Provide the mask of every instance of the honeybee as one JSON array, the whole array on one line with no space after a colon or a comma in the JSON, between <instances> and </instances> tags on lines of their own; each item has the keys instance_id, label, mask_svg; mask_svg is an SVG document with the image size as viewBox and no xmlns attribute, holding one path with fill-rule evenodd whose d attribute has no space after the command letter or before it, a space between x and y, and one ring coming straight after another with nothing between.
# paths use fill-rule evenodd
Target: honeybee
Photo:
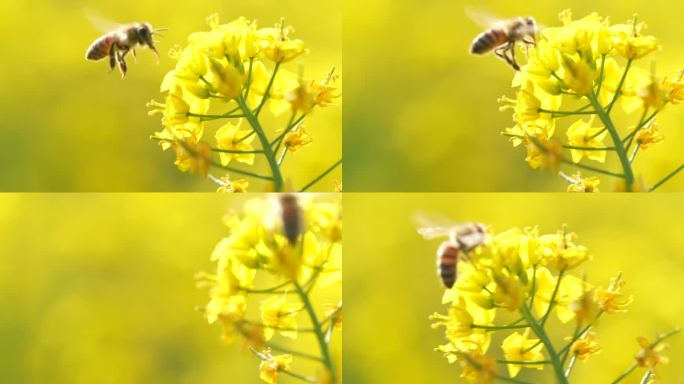
<instances>
[{"instance_id":1,"label":"honeybee","mask_svg":"<svg viewBox=\"0 0 684 384\"><path fill-rule=\"evenodd\" d=\"M279 199L281 210L281 216L283 224L283 233L292 246L295 244L299 236L303 231L303 219L302 210L295 194L288 193L280 195Z\"/></svg>"},{"instance_id":2,"label":"honeybee","mask_svg":"<svg viewBox=\"0 0 684 384\"><path fill-rule=\"evenodd\" d=\"M153 35L165 29L161 28L156 30L148 23L133 22L119 27L103 35L94 41L88 48L86 52L86 60L98 61L108 56L110 69L112 71L117 63L123 79L127 72L127 65L125 61L126 56L130 51L137 62L136 48L139 44L142 48L146 46L157 56L157 63L159 63L159 54L154 44Z\"/></svg>"},{"instance_id":3,"label":"honeybee","mask_svg":"<svg viewBox=\"0 0 684 384\"><path fill-rule=\"evenodd\" d=\"M428 239L432 239L440 237L449 237L438 248L436 261L437 267L437 273L441 281L446 288L452 288L456 281L458 276L458 264L459 260L468 259L468 253L480 245L484 243L486 236L486 227L480 223L471 222L458 224L448 227L422 227L418 229L419 234Z\"/></svg>"},{"instance_id":4,"label":"honeybee","mask_svg":"<svg viewBox=\"0 0 684 384\"><path fill-rule=\"evenodd\" d=\"M518 17L507 20L499 20L484 16L481 14L467 10L466 11L470 17L480 24L484 24L488 29L478 35L473 41L470 48L470 54L481 55L493 50L496 55L505 61L516 70L521 70L515 59L515 46L517 42L521 42L527 45L536 45L536 34L539 29L537 24L533 17Z\"/></svg>"}]
</instances>

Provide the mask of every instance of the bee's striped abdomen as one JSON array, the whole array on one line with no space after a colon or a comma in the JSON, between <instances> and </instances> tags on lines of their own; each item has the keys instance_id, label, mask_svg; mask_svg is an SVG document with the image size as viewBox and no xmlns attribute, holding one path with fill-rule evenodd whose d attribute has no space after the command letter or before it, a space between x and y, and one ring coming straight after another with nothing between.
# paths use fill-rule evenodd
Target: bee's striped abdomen
<instances>
[{"instance_id":1,"label":"bee's striped abdomen","mask_svg":"<svg viewBox=\"0 0 684 384\"><path fill-rule=\"evenodd\" d=\"M492 28L478 35L474 40L471 46L470 52L473 54L483 54L507 42L508 38L506 32L503 28Z\"/></svg>"},{"instance_id":2,"label":"bee's striped abdomen","mask_svg":"<svg viewBox=\"0 0 684 384\"><path fill-rule=\"evenodd\" d=\"M97 61L108 56L115 37L113 34L107 34L102 36L93 42L88 48L86 54L86 60L93 60Z\"/></svg>"},{"instance_id":3,"label":"bee's striped abdomen","mask_svg":"<svg viewBox=\"0 0 684 384\"><path fill-rule=\"evenodd\" d=\"M283 226L283 231L285 236L291 244L295 244L299 236L303 231L303 223L302 212L298 202L297 197L293 194L283 194L280 198Z\"/></svg>"},{"instance_id":4,"label":"bee's striped abdomen","mask_svg":"<svg viewBox=\"0 0 684 384\"><path fill-rule=\"evenodd\" d=\"M452 288L455 283L457 276L457 264L460 250L459 247L445 241L439 248L437 258L437 264L438 274L443 284L448 288Z\"/></svg>"}]
</instances>

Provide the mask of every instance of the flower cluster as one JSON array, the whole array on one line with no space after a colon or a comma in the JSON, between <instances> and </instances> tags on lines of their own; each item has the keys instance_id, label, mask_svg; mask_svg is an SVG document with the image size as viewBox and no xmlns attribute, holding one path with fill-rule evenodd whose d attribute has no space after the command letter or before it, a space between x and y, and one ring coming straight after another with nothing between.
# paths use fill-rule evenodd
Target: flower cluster
<instances>
[{"instance_id":1,"label":"flower cluster","mask_svg":"<svg viewBox=\"0 0 684 384\"><path fill-rule=\"evenodd\" d=\"M218 243L211 257L216 264L216 273L200 273L197 278L201 285L209 288L210 300L203 310L209 323L221 323L223 330L222 339L230 344L241 339L262 361L260 368L262 381L274 384L282 373L311 382L311 378L295 373L290 369L294 356L321 362L323 375L316 382L333 384L339 382L329 348L334 329L341 329L342 311L341 301L321 303L321 308L315 308L310 295L315 288L324 289L334 297L341 297L342 231L340 203L305 201L287 193L276 200L257 199L246 202L243 213L230 213L224 219L230 234ZM313 336L319 345L319 356L271 343L276 336L296 340L303 333ZM260 315L259 319L249 319L248 306L253 301L257 302ZM273 355L271 351L280 351L283 355ZM302 322L309 323L305 328Z\"/></svg>"},{"instance_id":2,"label":"flower cluster","mask_svg":"<svg viewBox=\"0 0 684 384\"><path fill-rule=\"evenodd\" d=\"M487 234L482 244L460 256L457 264L458 278L453 287L445 290L442 301L450 306L447 314L434 313L430 318L433 322L433 328L444 327L447 343L438 347L450 363L459 362L462 367L462 377L471 383L491 383L497 380L508 382L520 382L513 379L524 369L540 370L549 367L554 371L558 383L569 383L569 377L576 360L584 362L602 350L592 329L600 316L624 313L633 298L623 292L624 282L619 274L605 287L595 286L571 273L592 258L588 248L576 243L576 235L565 231L549 234L540 234L537 228L513 229L497 234ZM646 367L648 375L655 375L655 367L667 361L660 354L662 337L653 344L638 341L642 348L630 372L638 367ZM574 330L560 345L551 341L547 322L554 315L562 324L575 323ZM500 347L503 358L490 357L493 333L505 333ZM510 318L516 314L512 321L496 321L498 317ZM501 373L505 366L508 375Z\"/></svg>"},{"instance_id":3,"label":"flower cluster","mask_svg":"<svg viewBox=\"0 0 684 384\"><path fill-rule=\"evenodd\" d=\"M226 24L220 24L217 14L207 18L211 31L196 32L189 35L187 45L170 50L170 56L177 61L176 67L165 75L160 90L167 95L164 103L152 101L147 106L151 108L150 114L162 114L163 130L153 136L165 151L170 148L176 151L176 166L183 172L196 172L206 177L212 168L267 181L269 190L281 191L285 188L282 167L287 152L294 153L312 143L312 138L304 126L305 119L314 109L335 105L339 102L340 95L335 84L338 78L333 69L318 81L306 81L301 70L298 75L282 67L308 52L303 42L292 37L293 29L282 21L273 28L257 28L256 22L241 18ZM226 176L210 178L220 186L219 190L230 192L244 191L247 185L246 179L233 182ZM280 129L266 130L261 113L266 108L276 117L287 113L289 117ZM268 163L271 175L261 175L235 167L236 163L252 166L257 158L263 156ZM208 128L213 128L213 144L204 139ZM221 120L227 121L223 125L211 126Z\"/></svg>"},{"instance_id":4,"label":"flower cluster","mask_svg":"<svg viewBox=\"0 0 684 384\"><path fill-rule=\"evenodd\" d=\"M568 191L598 192L598 177L587 180L579 175L569 177L560 171L561 164L618 179L617 189L627 191L653 190L674 175L680 168L648 189L640 177L634 176L633 163L639 151L644 151L664 140L655 118L667 104L681 104L684 100L684 70L668 78L658 78L652 69L647 71L635 64L661 49L656 39L644 33L645 24L638 21L636 16L626 24L610 24L608 19L594 13L574 21L569 10L560 13L561 26L546 28L539 32L534 45L526 50L527 61L514 76L512 86L517 89L517 96L513 99L506 97L500 99L502 110L512 110L515 125L504 130L503 135L508 136L514 147L523 146L527 152L526 162L533 168L547 169L562 176L569 184ZM634 114L636 118L635 125L620 128L615 125L615 110L619 106L627 116ZM611 152L616 155L622 170L617 172L587 164L591 162L604 163ZM578 119L567 125L560 124L569 117Z\"/></svg>"}]
</instances>

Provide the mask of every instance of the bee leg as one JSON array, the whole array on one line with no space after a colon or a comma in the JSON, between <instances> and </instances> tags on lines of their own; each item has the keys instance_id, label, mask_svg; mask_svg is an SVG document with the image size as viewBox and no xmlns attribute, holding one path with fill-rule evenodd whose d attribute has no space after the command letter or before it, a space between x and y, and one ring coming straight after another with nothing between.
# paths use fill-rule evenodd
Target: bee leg
<instances>
[{"instance_id":1,"label":"bee leg","mask_svg":"<svg viewBox=\"0 0 684 384\"><path fill-rule=\"evenodd\" d=\"M513 57L509 57L508 53L512 51L511 49L512 45L508 42L507 44L501 47L494 50L494 53L503 60L505 61L512 67L516 70L519 70L519 68L515 62Z\"/></svg>"},{"instance_id":2,"label":"bee leg","mask_svg":"<svg viewBox=\"0 0 684 384\"><path fill-rule=\"evenodd\" d=\"M136 64L137 64L137 54L135 49L134 47L131 51L133 57Z\"/></svg>"},{"instance_id":3,"label":"bee leg","mask_svg":"<svg viewBox=\"0 0 684 384\"><path fill-rule=\"evenodd\" d=\"M514 44L510 44L508 51L510 54L510 60L509 62L513 68L517 71L521 70L515 59L515 46Z\"/></svg>"},{"instance_id":4,"label":"bee leg","mask_svg":"<svg viewBox=\"0 0 684 384\"><path fill-rule=\"evenodd\" d=\"M128 50L127 50L122 53L120 52L122 51L117 52L117 56L119 68L123 79L126 75L127 71L127 65L125 61L124 57Z\"/></svg>"},{"instance_id":5,"label":"bee leg","mask_svg":"<svg viewBox=\"0 0 684 384\"><path fill-rule=\"evenodd\" d=\"M116 56L116 51L115 46L113 43L111 47L110 46L109 57L109 61L110 71L111 73L114 69L116 64L117 59Z\"/></svg>"}]
</instances>

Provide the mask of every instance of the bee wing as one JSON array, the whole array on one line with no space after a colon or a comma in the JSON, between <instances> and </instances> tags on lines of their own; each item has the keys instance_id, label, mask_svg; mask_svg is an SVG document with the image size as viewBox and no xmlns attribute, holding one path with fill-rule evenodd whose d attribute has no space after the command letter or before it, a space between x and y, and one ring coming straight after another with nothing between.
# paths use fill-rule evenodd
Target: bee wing
<instances>
[{"instance_id":1,"label":"bee wing","mask_svg":"<svg viewBox=\"0 0 684 384\"><path fill-rule=\"evenodd\" d=\"M466 15L474 22L483 28L490 28L497 25L502 24L506 21L495 16L485 8L479 7L466 6L465 11Z\"/></svg>"},{"instance_id":2,"label":"bee wing","mask_svg":"<svg viewBox=\"0 0 684 384\"><path fill-rule=\"evenodd\" d=\"M449 237L457 225L451 220L445 217L436 215L429 215L423 212L417 212L414 216L414 220L417 226L417 232L424 238L429 240L441 237Z\"/></svg>"},{"instance_id":3,"label":"bee wing","mask_svg":"<svg viewBox=\"0 0 684 384\"><path fill-rule=\"evenodd\" d=\"M99 30L103 32L109 32L117 30L123 26L123 24L113 21L101 16L100 14L92 10L88 9L84 9L84 13L86 17L90 22L94 26Z\"/></svg>"},{"instance_id":4,"label":"bee wing","mask_svg":"<svg viewBox=\"0 0 684 384\"><path fill-rule=\"evenodd\" d=\"M424 239L430 240L442 237L449 237L453 230L453 228L441 227L420 227L416 230Z\"/></svg>"}]
</instances>

